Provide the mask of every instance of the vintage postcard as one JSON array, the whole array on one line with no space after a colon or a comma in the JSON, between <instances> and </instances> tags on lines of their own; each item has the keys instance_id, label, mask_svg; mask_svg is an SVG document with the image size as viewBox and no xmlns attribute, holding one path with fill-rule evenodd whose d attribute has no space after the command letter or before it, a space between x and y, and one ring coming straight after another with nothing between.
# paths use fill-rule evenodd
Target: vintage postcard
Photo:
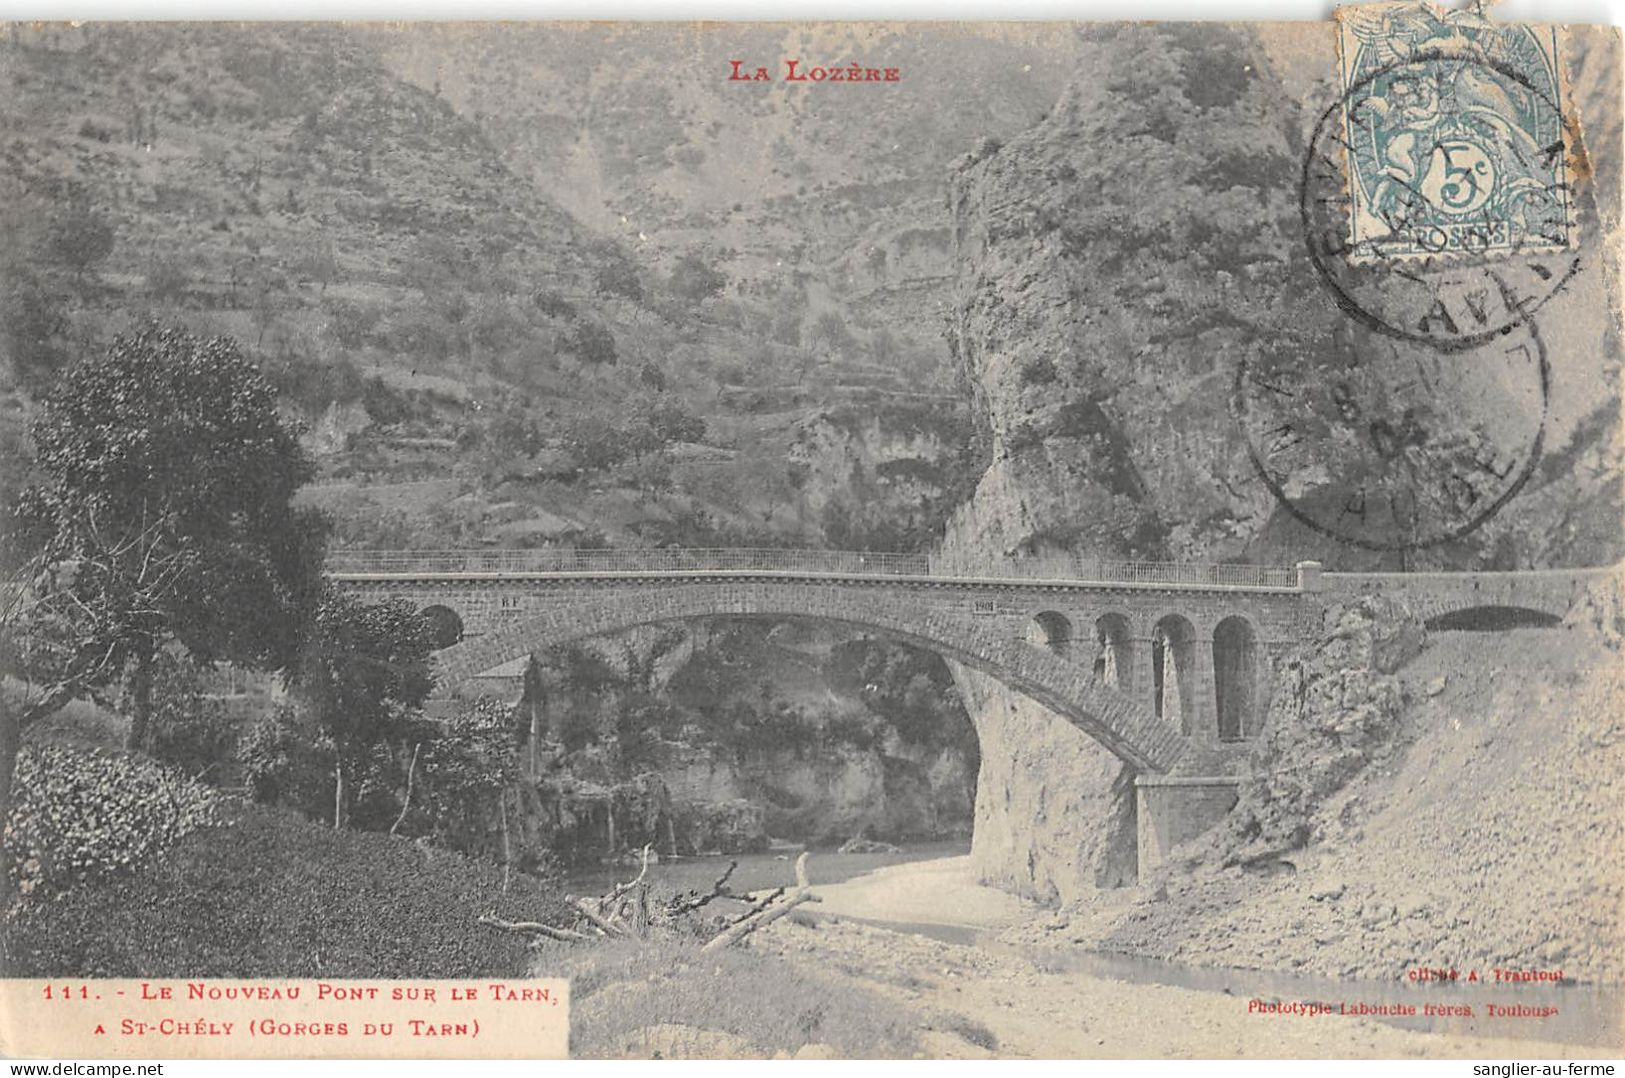
<instances>
[{"instance_id":1,"label":"vintage postcard","mask_svg":"<svg viewBox=\"0 0 1625 1078\"><path fill-rule=\"evenodd\" d=\"M0 26L0 797L5 812L0 1054L45 1059L1617 1058L1625 1045L1625 698L1620 380L1621 40L1616 27L1499 22L1490 8L1406 1L1345 7L1325 22L17 23Z\"/></svg>"}]
</instances>

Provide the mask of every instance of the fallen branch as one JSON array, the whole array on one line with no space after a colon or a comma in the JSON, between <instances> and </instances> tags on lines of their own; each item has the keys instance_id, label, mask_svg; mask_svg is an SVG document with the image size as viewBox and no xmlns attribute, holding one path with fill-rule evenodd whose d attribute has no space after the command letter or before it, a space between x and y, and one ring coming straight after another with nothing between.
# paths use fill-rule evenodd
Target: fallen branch
<instances>
[{"instance_id":1,"label":"fallen branch","mask_svg":"<svg viewBox=\"0 0 1625 1078\"><path fill-rule=\"evenodd\" d=\"M590 899L578 899L575 904L575 908L589 923L598 928L607 935L623 937L628 934L625 929L602 916L591 908Z\"/></svg>"},{"instance_id":2,"label":"fallen branch","mask_svg":"<svg viewBox=\"0 0 1625 1078\"><path fill-rule=\"evenodd\" d=\"M730 924L736 924L749 919L759 914L774 902L785 894L786 888L782 886L772 891L766 893L747 910L733 920Z\"/></svg>"},{"instance_id":3,"label":"fallen branch","mask_svg":"<svg viewBox=\"0 0 1625 1078\"><path fill-rule=\"evenodd\" d=\"M801 904L821 901L810 890L806 869L807 853L803 852L797 860L795 866L796 888L783 902L740 920L706 943L701 949L702 954L718 951L736 943L755 931L783 917Z\"/></svg>"},{"instance_id":4,"label":"fallen branch","mask_svg":"<svg viewBox=\"0 0 1625 1078\"><path fill-rule=\"evenodd\" d=\"M738 860L732 860L723 874L713 884L710 892L691 899L676 898L667 906L666 917L675 917L701 908L718 898L729 898L736 897L727 887L727 882L738 866Z\"/></svg>"},{"instance_id":5,"label":"fallen branch","mask_svg":"<svg viewBox=\"0 0 1625 1078\"><path fill-rule=\"evenodd\" d=\"M604 912L624 895L644 881L649 865L652 844L646 844L641 853L641 867L638 876L624 884L616 885L609 894L602 897L599 901L598 907L600 912Z\"/></svg>"},{"instance_id":6,"label":"fallen branch","mask_svg":"<svg viewBox=\"0 0 1625 1078\"><path fill-rule=\"evenodd\" d=\"M806 891L801 891L791 896L782 903L756 916L736 923L721 934L705 944L701 949L701 953L710 953L730 946L757 930L783 917L802 904L820 902L821 898Z\"/></svg>"},{"instance_id":7,"label":"fallen branch","mask_svg":"<svg viewBox=\"0 0 1625 1078\"><path fill-rule=\"evenodd\" d=\"M591 942L593 937L568 929L559 928L538 922L507 922L490 914L478 917L478 923L513 933L528 933L540 935L562 942Z\"/></svg>"}]
</instances>

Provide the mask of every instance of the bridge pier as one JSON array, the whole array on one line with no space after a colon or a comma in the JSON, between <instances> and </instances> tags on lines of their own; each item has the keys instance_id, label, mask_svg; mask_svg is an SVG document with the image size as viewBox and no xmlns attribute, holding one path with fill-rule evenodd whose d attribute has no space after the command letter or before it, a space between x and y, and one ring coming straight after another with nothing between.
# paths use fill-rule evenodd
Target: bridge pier
<instances>
[{"instance_id":1,"label":"bridge pier","mask_svg":"<svg viewBox=\"0 0 1625 1078\"><path fill-rule=\"evenodd\" d=\"M1175 776L1142 774L1135 779L1138 879L1143 883L1156 868L1166 862L1169 852L1177 845L1209 830L1233 808L1238 798L1239 776Z\"/></svg>"},{"instance_id":2,"label":"bridge pier","mask_svg":"<svg viewBox=\"0 0 1625 1078\"><path fill-rule=\"evenodd\" d=\"M1133 637L1131 648L1130 676L1124 687L1125 693L1138 704L1148 707L1152 706L1154 691L1154 638L1149 635Z\"/></svg>"},{"instance_id":3,"label":"bridge pier","mask_svg":"<svg viewBox=\"0 0 1625 1078\"><path fill-rule=\"evenodd\" d=\"M1217 714L1217 700L1212 635L1200 628L1192 646L1192 663L1195 681L1191 694L1192 708L1190 727L1192 739L1204 745L1216 743L1218 739Z\"/></svg>"}]
</instances>

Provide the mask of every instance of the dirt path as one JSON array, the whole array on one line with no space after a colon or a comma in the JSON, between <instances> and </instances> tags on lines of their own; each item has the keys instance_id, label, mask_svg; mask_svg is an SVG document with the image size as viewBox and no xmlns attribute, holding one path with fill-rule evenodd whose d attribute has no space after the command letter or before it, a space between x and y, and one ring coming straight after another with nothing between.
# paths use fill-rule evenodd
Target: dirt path
<instances>
[{"instance_id":1,"label":"dirt path","mask_svg":"<svg viewBox=\"0 0 1625 1078\"><path fill-rule=\"evenodd\" d=\"M964 858L902 865L820 890L828 896L817 921L790 918L763 931L753 945L834 977L851 979L920 1013L925 1055L941 1058L1213 1058L1268 1057L1557 1058L1598 1056L1598 1049L1529 1040L1479 1038L1415 1032L1356 1017L1310 1017L1250 1014L1246 997L1163 985L1132 984L1098 976L1045 970L1034 960L1015 953L950 943L841 919L833 914L925 924L1005 924L1022 910L1018 899L974 884ZM939 885L937 905L926 900Z\"/></svg>"}]
</instances>

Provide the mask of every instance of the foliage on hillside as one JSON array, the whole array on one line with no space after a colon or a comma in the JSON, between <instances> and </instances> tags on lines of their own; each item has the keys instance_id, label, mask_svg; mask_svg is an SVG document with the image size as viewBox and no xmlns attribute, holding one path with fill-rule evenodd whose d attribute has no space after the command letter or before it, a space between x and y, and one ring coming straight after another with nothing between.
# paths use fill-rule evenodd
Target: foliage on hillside
<instances>
[{"instance_id":1,"label":"foliage on hillside","mask_svg":"<svg viewBox=\"0 0 1625 1078\"><path fill-rule=\"evenodd\" d=\"M12 240L0 254L8 306L0 352L14 387L35 390L88 342L93 349L134 317L150 311L248 342L290 407L306 419L326 477L352 479L361 489L434 476L455 480L461 499L434 516L397 512L369 497L350 498L337 537L360 545L569 542L596 528L619 543L708 538L665 522L702 514L724 542L826 542L818 521L786 510L795 502L780 465L798 420L836 393L872 385L891 393L914 387L904 368L940 345L901 342L887 327L857 328L803 293L753 289L717 249L688 249L668 264L631 251L632 236L592 236L554 201L569 189L533 183L522 152L531 138L437 85L416 86L386 68L390 37L339 26L100 25L19 30L0 45L1 110L19 134L0 151L0 226ZM532 85L516 70L508 111L517 119L564 88ZM810 397L786 404L771 398L800 384ZM718 393L725 385L767 394L758 400ZM485 66L505 69L505 36ZM615 138L641 139L638 128L619 125ZM447 84L464 54L449 51ZM696 468L683 455L708 442Z\"/></svg>"}]
</instances>

